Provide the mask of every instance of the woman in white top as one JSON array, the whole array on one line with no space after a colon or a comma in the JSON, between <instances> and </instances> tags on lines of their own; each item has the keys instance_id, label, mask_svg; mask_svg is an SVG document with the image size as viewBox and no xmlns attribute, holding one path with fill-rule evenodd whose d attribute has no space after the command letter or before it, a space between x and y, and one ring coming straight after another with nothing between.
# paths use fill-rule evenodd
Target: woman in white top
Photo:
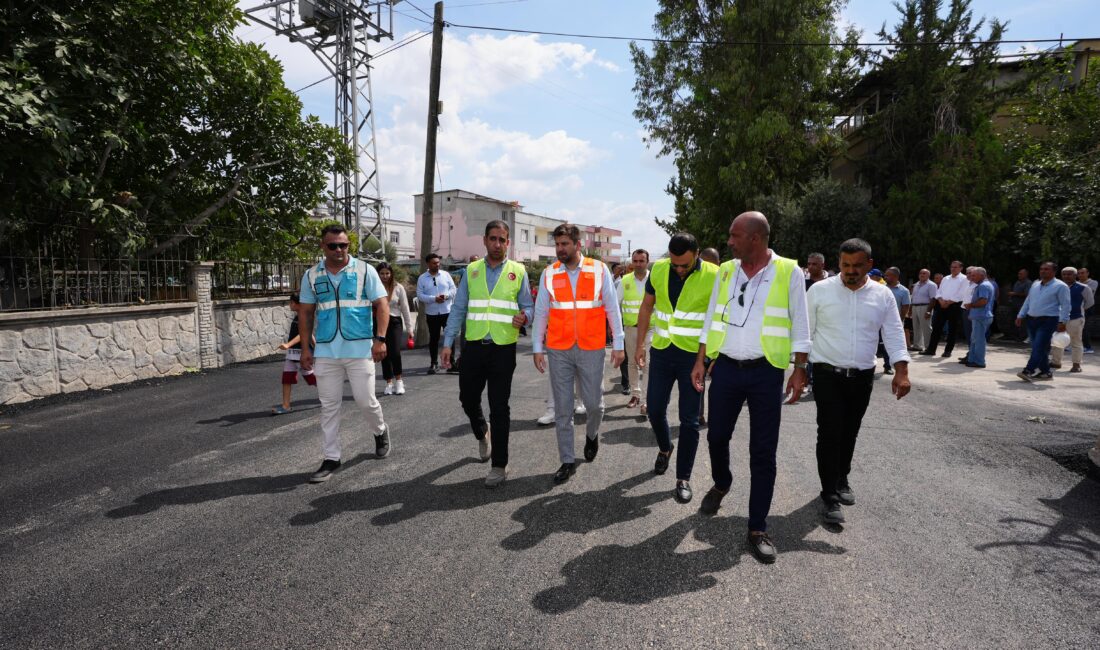
<instances>
[{"instance_id":1,"label":"woman in white top","mask_svg":"<svg viewBox=\"0 0 1100 650\"><path fill-rule=\"evenodd\" d=\"M383 395L403 395L405 391L402 374L401 350L404 346L414 324L411 318L406 288L394 279L392 266L385 262L380 262L376 268L380 278L387 291L389 301L390 317L386 338L386 356L382 362L383 376L387 383Z\"/></svg>"}]
</instances>

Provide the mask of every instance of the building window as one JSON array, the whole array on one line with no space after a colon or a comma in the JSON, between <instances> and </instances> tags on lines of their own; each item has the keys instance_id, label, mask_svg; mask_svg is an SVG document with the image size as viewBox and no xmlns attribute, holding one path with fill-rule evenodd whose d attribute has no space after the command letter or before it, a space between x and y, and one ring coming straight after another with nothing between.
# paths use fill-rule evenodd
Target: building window
<instances>
[{"instance_id":1,"label":"building window","mask_svg":"<svg viewBox=\"0 0 1100 650\"><path fill-rule=\"evenodd\" d=\"M520 239L521 243L528 243L529 239L529 231L525 229L521 229L520 234Z\"/></svg>"},{"instance_id":2,"label":"building window","mask_svg":"<svg viewBox=\"0 0 1100 650\"><path fill-rule=\"evenodd\" d=\"M507 223L508 218L507 213L508 215L507 211L502 211L501 216L501 220L506 221Z\"/></svg>"},{"instance_id":3,"label":"building window","mask_svg":"<svg viewBox=\"0 0 1100 650\"><path fill-rule=\"evenodd\" d=\"M400 244L400 232L392 231L390 233L390 242L394 244Z\"/></svg>"}]
</instances>

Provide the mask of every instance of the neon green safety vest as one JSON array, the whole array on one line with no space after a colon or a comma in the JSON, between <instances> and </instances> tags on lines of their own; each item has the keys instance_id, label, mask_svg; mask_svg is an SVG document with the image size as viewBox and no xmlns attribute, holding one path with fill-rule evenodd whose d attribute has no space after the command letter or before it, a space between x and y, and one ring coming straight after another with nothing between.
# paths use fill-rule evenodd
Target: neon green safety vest
<instances>
[{"instance_id":1,"label":"neon green safety vest","mask_svg":"<svg viewBox=\"0 0 1100 650\"><path fill-rule=\"evenodd\" d=\"M776 256L775 261L775 275L765 301L761 338L761 345L769 364L780 369L786 369L790 363L791 353L791 323L789 301L790 277L797 263L793 260ZM718 300L707 337L707 356L712 359L717 357L724 341L728 325L726 315L729 309L730 284L737 275L737 259L722 264L719 268Z\"/></svg>"},{"instance_id":2,"label":"neon green safety vest","mask_svg":"<svg viewBox=\"0 0 1100 650\"><path fill-rule=\"evenodd\" d=\"M525 267L521 263L510 260L505 260L498 279L491 294L488 289L486 274L486 263L483 258L468 265L466 276L469 301L466 319L466 340L483 340L488 334L496 345L506 345L515 343L518 338L518 329L513 326L512 321L514 317L520 310L517 299L522 283L526 281Z\"/></svg>"},{"instance_id":3,"label":"neon green safety vest","mask_svg":"<svg viewBox=\"0 0 1100 650\"><path fill-rule=\"evenodd\" d=\"M656 292L656 300L653 314L654 322L652 346L657 349L666 349L670 344L689 352L697 352L718 267L708 262L702 261L699 269L689 275L673 308L667 291L671 262L667 257L656 262L651 272L650 281Z\"/></svg>"},{"instance_id":4,"label":"neon green safety vest","mask_svg":"<svg viewBox=\"0 0 1100 650\"><path fill-rule=\"evenodd\" d=\"M622 308L623 320L623 326L636 326L638 322L638 317L644 294L644 280L638 280L633 272L624 277L621 284L623 292Z\"/></svg>"}]
</instances>

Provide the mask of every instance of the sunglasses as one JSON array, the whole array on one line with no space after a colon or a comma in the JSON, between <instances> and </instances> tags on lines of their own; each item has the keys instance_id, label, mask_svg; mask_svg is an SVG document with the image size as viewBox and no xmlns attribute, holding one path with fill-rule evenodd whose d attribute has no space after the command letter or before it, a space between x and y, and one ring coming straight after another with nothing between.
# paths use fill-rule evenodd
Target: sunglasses
<instances>
[{"instance_id":1,"label":"sunglasses","mask_svg":"<svg viewBox=\"0 0 1100 650\"><path fill-rule=\"evenodd\" d=\"M349 243L345 242L341 243L329 243L325 245L330 250L334 251L339 250L343 250L349 248Z\"/></svg>"}]
</instances>

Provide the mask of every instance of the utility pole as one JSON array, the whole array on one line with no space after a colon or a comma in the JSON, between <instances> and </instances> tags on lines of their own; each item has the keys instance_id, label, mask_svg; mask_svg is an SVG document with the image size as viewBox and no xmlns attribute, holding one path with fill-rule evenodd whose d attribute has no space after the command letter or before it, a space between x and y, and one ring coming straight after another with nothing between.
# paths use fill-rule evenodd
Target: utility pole
<instances>
[{"instance_id":1,"label":"utility pole","mask_svg":"<svg viewBox=\"0 0 1100 650\"><path fill-rule=\"evenodd\" d=\"M438 124L440 83L443 36L443 1L434 4L433 32L426 145L422 215L421 249L420 251L422 272L427 270L424 258L431 250L433 234L434 206L434 189L436 158L436 145Z\"/></svg>"}]
</instances>

